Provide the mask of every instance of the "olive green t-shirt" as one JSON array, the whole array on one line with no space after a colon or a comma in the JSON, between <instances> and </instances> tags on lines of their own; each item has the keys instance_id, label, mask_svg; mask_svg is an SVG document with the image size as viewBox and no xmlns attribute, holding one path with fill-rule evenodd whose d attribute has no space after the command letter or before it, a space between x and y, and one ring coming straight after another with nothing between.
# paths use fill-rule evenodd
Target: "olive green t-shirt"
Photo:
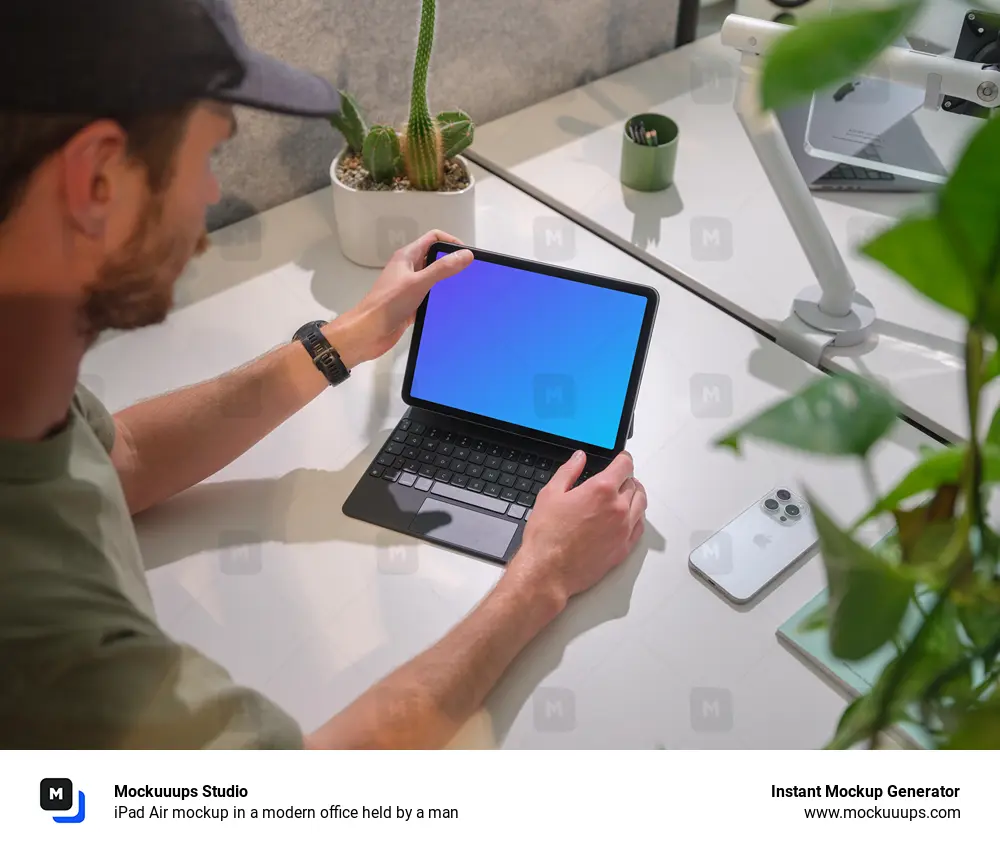
<instances>
[{"instance_id":1,"label":"olive green t-shirt","mask_svg":"<svg viewBox=\"0 0 1000 850\"><path fill-rule=\"evenodd\" d=\"M0 441L0 749L107 748L195 749L200 748L302 748L302 733L295 721L262 695L234 683L223 668L189 646L174 642L157 624L134 527L110 453L115 433L113 418L92 393L79 386L65 428L39 444Z\"/></svg>"}]
</instances>

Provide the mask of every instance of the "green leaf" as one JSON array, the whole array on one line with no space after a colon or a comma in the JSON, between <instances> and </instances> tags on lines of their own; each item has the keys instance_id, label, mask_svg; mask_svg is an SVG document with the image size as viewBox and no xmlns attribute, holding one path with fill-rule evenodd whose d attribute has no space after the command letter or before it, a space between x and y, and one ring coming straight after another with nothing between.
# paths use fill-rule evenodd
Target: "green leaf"
<instances>
[{"instance_id":1,"label":"green leaf","mask_svg":"<svg viewBox=\"0 0 1000 850\"><path fill-rule=\"evenodd\" d=\"M834 735L830 742L826 745L825 749L848 749L870 736L870 731L876 715L876 707L869 692L854 699L843 712L840 718Z\"/></svg>"},{"instance_id":2,"label":"green leaf","mask_svg":"<svg viewBox=\"0 0 1000 850\"><path fill-rule=\"evenodd\" d=\"M805 633L822 630L828 628L829 622L829 616L828 607L824 605L811 613L800 624L798 629L799 633Z\"/></svg>"},{"instance_id":3,"label":"green leaf","mask_svg":"<svg viewBox=\"0 0 1000 850\"><path fill-rule=\"evenodd\" d=\"M861 660L892 640L896 635L904 614L909 606L914 583L893 565L881 559L870 549L858 543L836 525L810 496L809 500L817 530L830 593L830 649L836 657L845 660Z\"/></svg>"},{"instance_id":4,"label":"green leaf","mask_svg":"<svg viewBox=\"0 0 1000 850\"><path fill-rule=\"evenodd\" d=\"M862 248L860 252L877 261L902 278L920 293L944 307L968 319L972 320L976 309L975 285L967 278L964 267L957 257L940 221L933 218L910 218L880 234Z\"/></svg>"},{"instance_id":5,"label":"green leaf","mask_svg":"<svg viewBox=\"0 0 1000 850\"><path fill-rule=\"evenodd\" d=\"M996 265L1000 240L1000 171L997 167L997 152L1000 148L1000 121L990 120L973 136L954 171L938 197L939 209L938 214L945 232L953 243L953 252L964 259L974 278L972 282L976 292L986 289L995 290L998 270ZM997 320L1000 315L1000 295L994 292L985 308L991 329L998 328Z\"/></svg>"},{"instance_id":6,"label":"green leaf","mask_svg":"<svg viewBox=\"0 0 1000 850\"><path fill-rule=\"evenodd\" d=\"M821 18L800 23L796 28L779 39L766 56L762 82L761 98L764 110L777 110L804 99L816 91L843 81L869 64L900 35L921 7L921 2L905 2L891 7L825 15Z\"/></svg>"},{"instance_id":7,"label":"green leaf","mask_svg":"<svg viewBox=\"0 0 1000 850\"><path fill-rule=\"evenodd\" d=\"M444 153L445 158L455 157L473 143L475 126L468 114L460 109L441 113L437 116L436 121L441 133Z\"/></svg>"},{"instance_id":8,"label":"green leaf","mask_svg":"<svg viewBox=\"0 0 1000 850\"><path fill-rule=\"evenodd\" d=\"M966 446L960 445L944 449L932 455L924 457L913 467L893 489L879 500L855 525L859 527L877 515L893 510L904 500L925 492L935 490L945 484L959 482L965 460ZM984 484L1000 481L1000 446L985 442L981 447L982 475Z\"/></svg>"},{"instance_id":9,"label":"green leaf","mask_svg":"<svg viewBox=\"0 0 1000 850\"><path fill-rule=\"evenodd\" d=\"M363 112L353 97L345 91L339 92L341 100L341 111L331 116L330 120L332 125L341 132L350 150L358 155L362 153L364 143L369 131Z\"/></svg>"},{"instance_id":10,"label":"green leaf","mask_svg":"<svg viewBox=\"0 0 1000 850\"><path fill-rule=\"evenodd\" d=\"M986 442L993 445L1000 446L1000 407L998 407L993 416L986 438Z\"/></svg>"},{"instance_id":11,"label":"green leaf","mask_svg":"<svg viewBox=\"0 0 1000 850\"><path fill-rule=\"evenodd\" d=\"M992 701L980 706L967 713L961 721L958 729L944 745L941 749L954 750L988 749L993 750L1000 749L1000 702Z\"/></svg>"},{"instance_id":12,"label":"green leaf","mask_svg":"<svg viewBox=\"0 0 1000 850\"><path fill-rule=\"evenodd\" d=\"M1000 346L994 352L987 363L985 369L983 380L984 385L989 382L1000 376Z\"/></svg>"},{"instance_id":13,"label":"green leaf","mask_svg":"<svg viewBox=\"0 0 1000 850\"><path fill-rule=\"evenodd\" d=\"M816 454L840 456L847 455L864 456L894 424L897 416L897 406L893 398L875 384L851 374L824 377L807 387L794 397L781 402L759 414L716 441L716 445L730 447L739 453L742 438L750 437Z\"/></svg>"}]
</instances>

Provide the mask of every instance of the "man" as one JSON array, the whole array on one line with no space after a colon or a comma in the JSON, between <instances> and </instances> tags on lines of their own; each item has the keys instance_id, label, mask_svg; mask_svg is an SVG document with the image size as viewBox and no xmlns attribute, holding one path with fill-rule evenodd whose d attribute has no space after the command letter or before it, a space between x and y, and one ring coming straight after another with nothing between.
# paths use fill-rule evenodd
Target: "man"
<instances>
[{"instance_id":1,"label":"man","mask_svg":"<svg viewBox=\"0 0 1000 850\"><path fill-rule=\"evenodd\" d=\"M479 606L436 645L400 668L310 735L264 696L235 684L223 669L191 647L175 642L157 626L131 517L214 475L331 385L300 342L291 342L220 378L134 405L113 417L77 383L81 359L100 331L162 323L170 309L173 285L192 255L205 248L204 211L220 197L209 163L212 152L235 132L232 103L303 116L327 117L339 104L329 84L246 49L224 0L4 0L0 20L0 151L0 748L388 748L444 746L475 710L514 658L568 603L624 560L642 533L646 498L625 452L604 472L571 491L586 459L570 459L540 494L520 551ZM467 266L470 252L458 252L423 268L426 246L447 234L433 232L397 253L362 302L324 327L324 335L349 370L392 349L432 285ZM261 414L251 421L224 416L244 399L261 400Z\"/></svg>"}]
</instances>

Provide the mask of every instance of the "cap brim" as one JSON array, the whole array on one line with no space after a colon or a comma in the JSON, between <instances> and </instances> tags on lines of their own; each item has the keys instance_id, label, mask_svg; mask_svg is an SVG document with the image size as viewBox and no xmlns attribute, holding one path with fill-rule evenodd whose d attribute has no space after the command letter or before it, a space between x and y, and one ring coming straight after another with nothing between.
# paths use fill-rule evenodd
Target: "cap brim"
<instances>
[{"instance_id":1,"label":"cap brim","mask_svg":"<svg viewBox=\"0 0 1000 850\"><path fill-rule=\"evenodd\" d=\"M252 50L243 56L246 74L239 86L219 91L215 96L224 101L277 113L306 117L328 117L340 111L341 101L338 92L329 82L313 74L291 66L261 52Z\"/></svg>"}]
</instances>

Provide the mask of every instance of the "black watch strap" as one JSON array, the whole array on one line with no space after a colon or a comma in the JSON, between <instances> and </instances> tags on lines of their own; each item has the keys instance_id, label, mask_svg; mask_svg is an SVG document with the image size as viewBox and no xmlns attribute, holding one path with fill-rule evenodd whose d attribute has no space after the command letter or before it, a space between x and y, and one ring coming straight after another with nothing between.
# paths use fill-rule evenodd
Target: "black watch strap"
<instances>
[{"instance_id":1,"label":"black watch strap","mask_svg":"<svg viewBox=\"0 0 1000 850\"><path fill-rule=\"evenodd\" d=\"M293 339L300 341L309 353L315 365L326 378L331 386L336 386L347 380L351 373L344 364L339 354L328 341L320 328L326 325L327 321L315 321L303 326L294 334Z\"/></svg>"}]
</instances>

